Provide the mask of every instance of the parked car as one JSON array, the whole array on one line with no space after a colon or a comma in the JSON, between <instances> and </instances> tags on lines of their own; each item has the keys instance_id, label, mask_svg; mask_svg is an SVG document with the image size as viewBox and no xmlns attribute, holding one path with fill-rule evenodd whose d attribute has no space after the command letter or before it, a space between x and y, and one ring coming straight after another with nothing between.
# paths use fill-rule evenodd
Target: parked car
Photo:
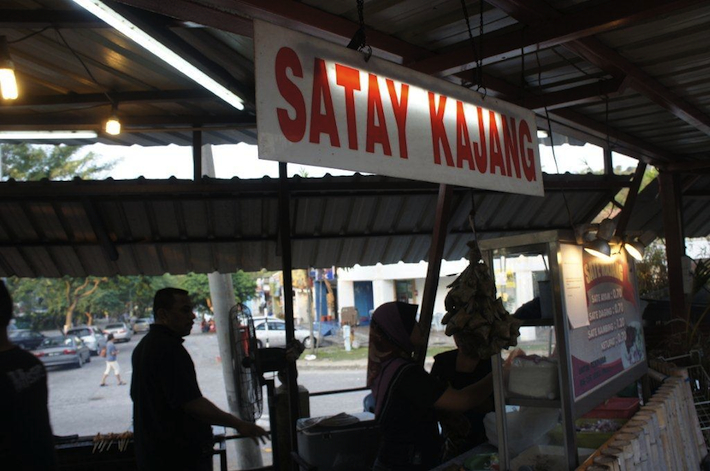
<instances>
[{"instance_id":1,"label":"parked car","mask_svg":"<svg viewBox=\"0 0 710 471\"><path fill-rule=\"evenodd\" d=\"M47 366L73 365L80 369L85 364L91 361L91 355L89 350L85 343L77 336L69 336L59 335L45 338L33 353Z\"/></svg>"},{"instance_id":2,"label":"parked car","mask_svg":"<svg viewBox=\"0 0 710 471\"><path fill-rule=\"evenodd\" d=\"M257 339L257 344L260 348L268 345L268 347L278 347L286 345L286 324L283 320L271 317L253 317L255 331ZM306 348L310 348L314 345L310 330L297 325L294 330L294 337L303 343ZM317 345L319 341L319 333L314 329L314 335Z\"/></svg>"},{"instance_id":3,"label":"parked car","mask_svg":"<svg viewBox=\"0 0 710 471\"><path fill-rule=\"evenodd\" d=\"M136 319L133 325L133 332L137 334L141 332L144 333L148 331L149 331L149 327L152 322L153 322L152 319L148 318L138 318L140 319Z\"/></svg>"},{"instance_id":4,"label":"parked car","mask_svg":"<svg viewBox=\"0 0 710 471\"><path fill-rule=\"evenodd\" d=\"M11 342L27 350L34 350L45 339L44 335L38 332L27 329L17 329L10 332L9 337Z\"/></svg>"},{"instance_id":5,"label":"parked car","mask_svg":"<svg viewBox=\"0 0 710 471\"><path fill-rule=\"evenodd\" d=\"M113 334L115 343L116 342L122 341L127 342L131 340L133 332L131 328L124 322L118 323L112 323L107 325L104 329L104 334Z\"/></svg>"},{"instance_id":6,"label":"parked car","mask_svg":"<svg viewBox=\"0 0 710 471\"><path fill-rule=\"evenodd\" d=\"M80 338L89 350L92 355L98 355L101 350L106 346L106 338L102 331L97 326L77 326L67 330L66 335L69 336L76 336Z\"/></svg>"}]
</instances>

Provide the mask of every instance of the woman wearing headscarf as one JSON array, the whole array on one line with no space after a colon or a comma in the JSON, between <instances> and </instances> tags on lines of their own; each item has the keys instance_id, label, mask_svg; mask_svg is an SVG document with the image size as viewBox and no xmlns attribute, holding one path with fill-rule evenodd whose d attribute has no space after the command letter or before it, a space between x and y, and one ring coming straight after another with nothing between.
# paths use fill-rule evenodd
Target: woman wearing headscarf
<instances>
[{"instance_id":1,"label":"woman wearing headscarf","mask_svg":"<svg viewBox=\"0 0 710 471\"><path fill-rule=\"evenodd\" d=\"M428 470L439 464L442 446L436 419L436 410L462 412L473 408L492 394L492 382L490 374L479 382L459 390L448 387L429 375L412 357L415 349L424 344L424 337L416 321L417 306L401 302L389 302L378 307L373 314L370 329L367 385L371 388L375 401L375 414L380 426L381 440L377 458L373 467L373 471Z\"/></svg>"}]
</instances>

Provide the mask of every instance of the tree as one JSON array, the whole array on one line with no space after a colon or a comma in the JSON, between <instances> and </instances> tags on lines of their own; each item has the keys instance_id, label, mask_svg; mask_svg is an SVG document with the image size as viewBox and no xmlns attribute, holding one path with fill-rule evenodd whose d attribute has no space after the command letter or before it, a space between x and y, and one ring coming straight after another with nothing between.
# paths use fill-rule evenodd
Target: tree
<instances>
[{"instance_id":1,"label":"tree","mask_svg":"<svg viewBox=\"0 0 710 471\"><path fill-rule=\"evenodd\" d=\"M68 330L73 324L73 316L80 302L94 295L98 289L100 284L108 281L107 278L88 277L84 279L74 279L67 277L63 278L64 284L64 293L66 309L65 316L64 331ZM89 324L94 319L89 316Z\"/></svg>"},{"instance_id":2,"label":"tree","mask_svg":"<svg viewBox=\"0 0 710 471\"><path fill-rule=\"evenodd\" d=\"M22 181L34 181L46 178L52 180L66 180L75 177L86 179L97 176L113 168L114 163L98 163L99 156L93 152L89 152L82 156L77 155L81 147L60 145L56 146L41 146L25 144L1 144L0 149L0 176Z\"/></svg>"},{"instance_id":3,"label":"tree","mask_svg":"<svg viewBox=\"0 0 710 471\"><path fill-rule=\"evenodd\" d=\"M75 314L79 312L89 313L88 322L91 323L92 317L91 312L86 310L86 306L97 293L101 284L106 283L109 279L96 277L78 278L65 277L61 278L43 278L35 279L10 277L8 281L8 286L12 293L14 301L19 307L19 314L28 314L34 328L45 327L54 327L65 329L72 326Z\"/></svg>"},{"instance_id":4,"label":"tree","mask_svg":"<svg viewBox=\"0 0 710 471\"><path fill-rule=\"evenodd\" d=\"M639 293L640 296L655 299L661 299L667 294L668 282L668 277L665 242L659 239L646 247L643 260L636 263L637 280Z\"/></svg>"},{"instance_id":5,"label":"tree","mask_svg":"<svg viewBox=\"0 0 710 471\"><path fill-rule=\"evenodd\" d=\"M213 310L208 278L206 274L190 273L179 278L179 287L186 290L190 293L194 306L199 309L211 311ZM232 274L232 279L236 301L242 303L254 297L256 288L256 281L254 277L240 270Z\"/></svg>"}]
</instances>

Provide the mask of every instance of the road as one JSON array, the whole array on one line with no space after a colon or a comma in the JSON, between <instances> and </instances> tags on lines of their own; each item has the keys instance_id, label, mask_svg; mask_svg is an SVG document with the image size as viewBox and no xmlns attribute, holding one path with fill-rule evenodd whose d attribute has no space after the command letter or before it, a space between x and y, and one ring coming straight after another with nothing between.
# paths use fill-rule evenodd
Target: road
<instances>
[{"instance_id":1,"label":"road","mask_svg":"<svg viewBox=\"0 0 710 471\"><path fill-rule=\"evenodd\" d=\"M134 335L132 341L116 344L119 351L118 359L122 378L129 385L119 386L113 375L108 378L106 387L99 386L106 362L102 357L92 357L92 361L77 369L52 369L48 372L49 408L53 430L56 435L94 435L98 433L120 433L131 428L132 404L130 397L131 365L131 353L144 334ZM196 329L185 340L185 346L190 353L196 366L197 376L203 395L225 410L227 405L221 362L219 356L216 335L201 333ZM366 373L364 369L310 369L299 370L299 383L311 392L353 388L364 386ZM345 412L352 413L362 411L362 400L366 393L359 392L310 398L310 415L314 417ZM269 430L268 409L264 403L264 412L258 424ZM269 445L262 448L265 464L271 462Z\"/></svg>"}]
</instances>

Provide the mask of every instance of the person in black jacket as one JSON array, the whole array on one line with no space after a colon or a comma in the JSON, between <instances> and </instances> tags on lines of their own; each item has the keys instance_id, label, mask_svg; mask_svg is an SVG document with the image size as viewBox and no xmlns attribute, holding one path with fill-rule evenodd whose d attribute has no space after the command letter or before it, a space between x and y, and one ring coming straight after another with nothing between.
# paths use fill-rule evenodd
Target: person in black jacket
<instances>
[{"instance_id":1,"label":"person in black jacket","mask_svg":"<svg viewBox=\"0 0 710 471\"><path fill-rule=\"evenodd\" d=\"M17 471L50 471L58 469L47 405L48 399L46 368L35 356L10 342L7 333L7 327L12 317L13 307L12 299L4 283L0 280L0 468Z\"/></svg>"},{"instance_id":2,"label":"person in black jacket","mask_svg":"<svg viewBox=\"0 0 710 471\"><path fill-rule=\"evenodd\" d=\"M189 354L183 346L183 337L190 334L195 317L188 291L172 288L158 290L154 299L154 308L155 323L150 326L150 330L137 346L132 355L133 374L131 388L133 403L134 435L137 464L139 470L203 471L212 470L212 458L213 440L211 425L220 425L235 428L240 434L263 440L268 433L256 424L242 420L220 409L202 395L197 383L194 365Z\"/></svg>"}]
</instances>

